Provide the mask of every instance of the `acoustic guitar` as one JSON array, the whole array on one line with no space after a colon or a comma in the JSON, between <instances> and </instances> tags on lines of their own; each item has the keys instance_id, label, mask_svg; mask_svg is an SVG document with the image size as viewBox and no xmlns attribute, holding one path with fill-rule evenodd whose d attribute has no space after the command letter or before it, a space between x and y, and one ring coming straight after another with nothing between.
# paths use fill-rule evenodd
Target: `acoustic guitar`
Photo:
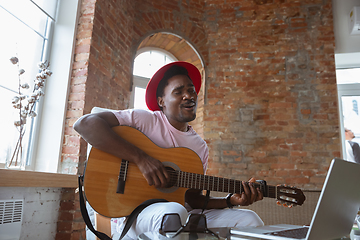
<instances>
[{"instance_id":1,"label":"acoustic guitar","mask_svg":"<svg viewBox=\"0 0 360 240\"><path fill-rule=\"evenodd\" d=\"M141 132L134 128L126 126L118 126L113 129L119 136L143 150L147 154L161 161L165 166L171 177L171 180L168 188L157 188L153 186L149 186L142 174L135 164L125 160L116 157L93 147L90 152L84 175L84 191L86 199L96 212L104 216L114 218L126 216L130 214L134 208L146 200L154 198L162 198L167 200L184 204L184 196L187 189L192 188L197 189L231 193L243 193L243 187L240 180L229 179L205 175L203 173L203 168L201 160L195 152L187 148L178 147L176 148L162 148L157 146L146 136ZM264 197L274 198L293 205L302 205L305 199L304 195L300 189L284 186L273 186L267 185L265 181L261 181L255 184L263 193Z\"/></svg>"}]
</instances>

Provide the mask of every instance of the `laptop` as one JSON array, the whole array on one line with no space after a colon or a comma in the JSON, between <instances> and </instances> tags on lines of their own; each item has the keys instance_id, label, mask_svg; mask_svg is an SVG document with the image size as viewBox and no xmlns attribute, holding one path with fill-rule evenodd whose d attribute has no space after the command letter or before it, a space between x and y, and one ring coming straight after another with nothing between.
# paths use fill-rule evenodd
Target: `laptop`
<instances>
[{"instance_id":1,"label":"laptop","mask_svg":"<svg viewBox=\"0 0 360 240\"><path fill-rule=\"evenodd\" d=\"M340 238L349 235L353 226L355 218L360 206L360 192L359 188L360 180L360 164L355 163L340 159L333 159L331 163L313 216L309 227L283 224L258 227L251 227L233 228L230 230L231 234L231 239L265 239L284 240L290 239L321 240ZM305 229L305 233L302 237L290 236L286 236L288 232L301 231L294 228L301 229ZM247 236L251 238L244 238L240 236Z\"/></svg>"}]
</instances>

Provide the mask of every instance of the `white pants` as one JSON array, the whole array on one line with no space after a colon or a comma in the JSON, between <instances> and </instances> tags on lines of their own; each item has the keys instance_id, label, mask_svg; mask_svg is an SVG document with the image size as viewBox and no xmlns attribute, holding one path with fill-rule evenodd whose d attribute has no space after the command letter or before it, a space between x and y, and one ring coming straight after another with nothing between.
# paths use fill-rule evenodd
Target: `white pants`
<instances>
[{"instance_id":1,"label":"white pants","mask_svg":"<svg viewBox=\"0 0 360 240\"><path fill-rule=\"evenodd\" d=\"M178 203L174 202L167 202L163 203L156 203L151 205L147 207L139 214L137 218L134 222L126 235L127 239L136 239L138 235L142 233L152 231L159 230L163 216L164 214L171 213L178 213L181 219L183 225L185 224L189 213L185 208L185 207ZM256 213L250 210L244 209L212 209L210 210L205 210L204 213L206 215L207 223L207 228L222 227L251 226L260 226L264 225L263 221L260 218ZM190 213L201 213L201 209L194 209ZM124 225L121 225L117 230L121 232Z\"/></svg>"}]
</instances>

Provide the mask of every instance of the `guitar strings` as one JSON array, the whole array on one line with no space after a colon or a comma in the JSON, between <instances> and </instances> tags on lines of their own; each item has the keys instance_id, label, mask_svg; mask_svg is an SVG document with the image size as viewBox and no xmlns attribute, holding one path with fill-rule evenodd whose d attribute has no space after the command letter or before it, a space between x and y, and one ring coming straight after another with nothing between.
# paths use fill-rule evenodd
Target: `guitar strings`
<instances>
[{"instance_id":1,"label":"guitar strings","mask_svg":"<svg viewBox=\"0 0 360 240\"><path fill-rule=\"evenodd\" d=\"M242 181L238 180L224 178L211 176L200 174L185 172L180 171L172 169L168 170L170 174L170 180L171 186L200 189L205 190L209 190L221 192L242 193L243 191ZM268 197L275 197L277 189L276 186L267 186ZM264 193L265 189L262 189L260 184L255 183L255 188L259 187Z\"/></svg>"},{"instance_id":2,"label":"guitar strings","mask_svg":"<svg viewBox=\"0 0 360 240\"><path fill-rule=\"evenodd\" d=\"M170 174L170 187L175 186L179 187L192 188L206 190L216 191L221 192L242 193L243 191L242 181L238 180L224 178L211 176L200 174L186 172L175 170L171 168L167 168L167 170ZM274 186L267 186L268 197L275 197L278 189ZM126 161L122 161L120 173L119 177L125 179L127 166ZM255 187L261 187L261 185L256 183ZM260 189L264 192L266 190Z\"/></svg>"},{"instance_id":3,"label":"guitar strings","mask_svg":"<svg viewBox=\"0 0 360 240\"><path fill-rule=\"evenodd\" d=\"M219 177L210 176L199 174L186 172L178 171L172 169L168 171L170 174L170 183L179 187L191 188L208 190L226 192L239 193L243 191L241 181L232 179L228 179Z\"/></svg>"}]
</instances>

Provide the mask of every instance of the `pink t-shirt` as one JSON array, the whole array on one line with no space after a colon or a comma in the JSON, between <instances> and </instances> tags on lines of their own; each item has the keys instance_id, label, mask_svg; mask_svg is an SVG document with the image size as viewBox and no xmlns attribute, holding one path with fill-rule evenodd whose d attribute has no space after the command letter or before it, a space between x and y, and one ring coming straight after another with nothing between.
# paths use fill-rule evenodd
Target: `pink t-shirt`
<instances>
[{"instance_id":1,"label":"pink t-shirt","mask_svg":"<svg viewBox=\"0 0 360 240\"><path fill-rule=\"evenodd\" d=\"M180 147L185 147L190 149L197 153L201 160L205 171L207 167L208 157L208 148L206 143L194 130L190 125L188 132L179 131L170 124L167 118L162 111L155 111L153 112L145 110L135 109L129 109L127 110L122 110L113 112L118 120L120 125L130 126L135 128L142 132L158 146L163 148Z\"/></svg>"}]
</instances>

